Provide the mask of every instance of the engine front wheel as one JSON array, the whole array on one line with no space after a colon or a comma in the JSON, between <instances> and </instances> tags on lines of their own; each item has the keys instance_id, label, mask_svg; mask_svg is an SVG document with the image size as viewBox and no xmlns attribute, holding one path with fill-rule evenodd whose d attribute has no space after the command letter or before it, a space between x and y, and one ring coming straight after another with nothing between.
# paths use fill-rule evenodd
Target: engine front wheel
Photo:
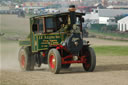
<instances>
[{"instance_id":1,"label":"engine front wheel","mask_svg":"<svg viewBox=\"0 0 128 85\"><path fill-rule=\"evenodd\" d=\"M86 63L83 63L83 67L85 71L89 72L93 72L95 68L96 64L96 56L94 51L93 48L89 47L88 50L88 56L86 58Z\"/></svg>"},{"instance_id":2,"label":"engine front wheel","mask_svg":"<svg viewBox=\"0 0 128 85\"><path fill-rule=\"evenodd\" d=\"M18 57L21 70L26 71L34 70L35 60L34 56L32 55L30 47L22 47L19 52L19 53Z\"/></svg>"},{"instance_id":3,"label":"engine front wheel","mask_svg":"<svg viewBox=\"0 0 128 85\"><path fill-rule=\"evenodd\" d=\"M59 51L55 49L51 49L48 54L48 64L50 69L52 73L57 74L60 72L61 66L61 57Z\"/></svg>"}]
</instances>

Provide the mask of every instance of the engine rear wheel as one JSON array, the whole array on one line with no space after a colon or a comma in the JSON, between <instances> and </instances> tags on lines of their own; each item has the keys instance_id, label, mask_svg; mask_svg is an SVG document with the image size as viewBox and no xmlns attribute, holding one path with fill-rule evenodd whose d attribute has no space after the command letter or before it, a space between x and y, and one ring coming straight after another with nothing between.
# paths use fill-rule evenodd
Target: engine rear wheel
<instances>
[{"instance_id":1,"label":"engine rear wheel","mask_svg":"<svg viewBox=\"0 0 128 85\"><path fill-rule=\"evenodd\" d=\"M52 73L57 74L60 72L61 66L61 57L59 51L55 49L51 49L48 54L48 64L50 69Z\"/></svg>"},{"instance_id":2,"label":"engine rear wheel","mask_svg":"<svg viewBox=\"0 0 128 85\"><path fill-rule=\"evenodd\" d=\"M95 68L96 64L96 56L94 51L93 48L90 47L88 48L89 56L86 57L86 63L83 63L83 67L85 71L89 72L93 72Z\"/></svg>"},{"instance_id":3,"label":"engine rear wheel","mask_svg":"<svg viewBox=\"0 0 128 85\"><path fill-rule=\"evenodd\" d=\"M30 47L22 47L19 52L18 58L19 60L20 67L22 71L27 71L34 70L35 60L34 56L32 54Z\"/></svg>"}]
</instances>

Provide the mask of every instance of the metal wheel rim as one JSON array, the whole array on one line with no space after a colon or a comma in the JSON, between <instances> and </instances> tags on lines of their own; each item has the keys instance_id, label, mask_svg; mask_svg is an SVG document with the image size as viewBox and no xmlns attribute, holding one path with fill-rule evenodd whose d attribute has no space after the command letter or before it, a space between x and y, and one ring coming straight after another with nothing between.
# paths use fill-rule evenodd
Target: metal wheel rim
<instances>
[{"instance_id":1,"label":"metal wheel rim","mask_svg":"<svg viewBox=\"0 0 128 85\"><path fill-rule=\"evenodd\" d=\"M21 57L21 65L24 69L25 63L25 56L23 54Z\"/></svg>"},{"instance_id":2,"label":"metal wheel rim","mask_svg":"<svg viewBox=\"0 0 128 85\"><path fill-rule=\"evenodd\" d=\"M51 53L49 60L49 62L51 69L55 69L56 65L56 59L54 55L52 54Z\"/></svg>"}]
</instances>

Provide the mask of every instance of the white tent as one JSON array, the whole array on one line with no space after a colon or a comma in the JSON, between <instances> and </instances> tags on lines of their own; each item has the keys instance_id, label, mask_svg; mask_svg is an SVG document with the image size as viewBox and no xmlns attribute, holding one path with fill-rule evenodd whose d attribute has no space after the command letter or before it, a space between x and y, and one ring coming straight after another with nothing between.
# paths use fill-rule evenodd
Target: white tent
<instances>
[{"instance_id":1,"label":"white tent","mask_svg":"<svg viewBox=\"0 0 128 85\"><path fill-rule=\"evenodd\" d=\"M118 21L118 29L121 31L128 31L128 16L123 18L119 20Z\"/></svg>"}]
</instances>

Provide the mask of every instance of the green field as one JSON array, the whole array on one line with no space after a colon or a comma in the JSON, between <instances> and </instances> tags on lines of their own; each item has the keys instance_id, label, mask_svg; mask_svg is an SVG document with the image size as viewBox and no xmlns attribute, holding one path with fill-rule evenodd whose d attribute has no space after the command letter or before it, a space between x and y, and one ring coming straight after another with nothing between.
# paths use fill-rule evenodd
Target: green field
<instances>
[{"instance_id":1,"label":"green field","mask_svg":"<svg viewBox=\"0 0 128 85\"><path fill-rule=\"evenodd\" d=\"M109 32L103 32L96 30L88 30L90 34L98 35L109 36L122 38L128 38L128 32L127 34L125 33L126 34L121 33L123 34L119 33Z\"/></svg>"},{"instance_id":2,"label":"green field","mask_svg":"<svg viewBox=\"0 0 128 85\"><path fill-rule=\"evenodd\" d=\"M128 46L95 46L93 47L96 53L96 55L101 56L127 56L128 58Z\"/></svg>"}]
</instances>

